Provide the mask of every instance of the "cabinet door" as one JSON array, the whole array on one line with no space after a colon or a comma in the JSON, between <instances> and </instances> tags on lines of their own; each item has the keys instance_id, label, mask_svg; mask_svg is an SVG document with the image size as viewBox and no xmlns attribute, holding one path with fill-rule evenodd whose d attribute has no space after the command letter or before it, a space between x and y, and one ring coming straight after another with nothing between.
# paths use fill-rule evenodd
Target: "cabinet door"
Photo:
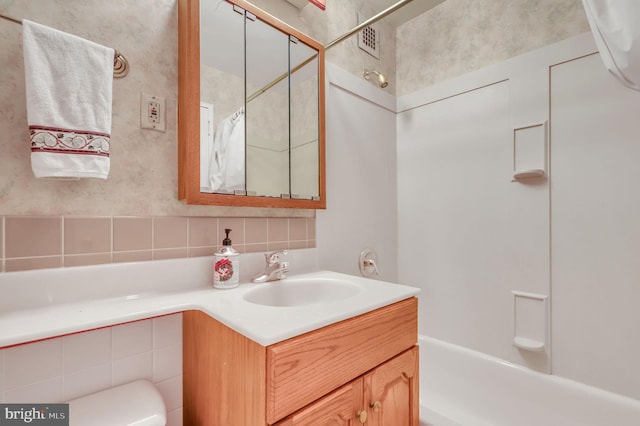
<instances>
[{"instance_id":1,"label":"cabinet door","mask_svg":"<svg viewBox=\"0 0 640 426\"><path fill-rule=\"evenodd\" d=\"M289 417L275 424L275 426L353 426L360 425L357 416L364 408L361 403L363 394L362 385L362 377L345 385L295 413Z\"/></svg>"},{"instance_id":2,"label":"cabinet door","mask_svg":"<svg viewBox=\"0 0 640 426\"><path fill-rule=\"evenodd\" d=\"M368 413L367 426L419 426L418 361L418 347L416 346L381 365L364 376L364 402L367 407Z\"/></svg>"}]
</instances>

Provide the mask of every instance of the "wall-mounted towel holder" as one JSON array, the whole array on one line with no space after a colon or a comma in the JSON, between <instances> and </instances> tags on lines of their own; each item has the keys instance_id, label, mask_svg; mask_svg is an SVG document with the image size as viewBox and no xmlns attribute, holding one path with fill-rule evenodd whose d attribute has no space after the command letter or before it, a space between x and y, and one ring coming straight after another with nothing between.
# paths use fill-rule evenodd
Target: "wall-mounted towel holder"
<instances>
[{"instance_id":1,"label":"wall-mounted towel holder","mask_svg":"<svg viewBox=\"0 0 640 426\"><path fill-rule=\"evenodd\" d=\"M121 78L125 77L128 73L129 68L129 64L126 58L119 51L114 49L115 53L114 54L114 78Z\"/></svg>"},{"instance_id":2,"label":"wall-mounted towel holder","mask_svg":"<svg viewBox=\"0 0 640 426\"><path fill-rule=\"evenodd\" d=\"M127 60L122 53L114 49L114 78L121 78L125 77L128 73L129 68L129 64ZM21 21L11 17L1 14L0 13L0 18L4 19L17 24L22 25Z\"/></svg>"}]
</instances>

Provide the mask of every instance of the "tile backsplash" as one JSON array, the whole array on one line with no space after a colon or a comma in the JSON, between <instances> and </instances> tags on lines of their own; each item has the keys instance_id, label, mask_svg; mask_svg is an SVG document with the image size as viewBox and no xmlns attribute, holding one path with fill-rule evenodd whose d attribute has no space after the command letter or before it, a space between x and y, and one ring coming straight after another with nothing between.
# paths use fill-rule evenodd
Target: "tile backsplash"
<instances>
[{"instance_id":1,"label":"tile backsplash","mask_svg":"<svg viewBox=\"0 0 640 426\"><path fill-rule=\"evenodd\" d=\"M316 243L315 228L315 218L245 217L117 216L111 217L37 216L22 216L0 216L0 246L1 272L7 272L34 269L67 267L109 263L154 260L212 255L221 245L225 228L233 229L230 236L236 249L241 253L262 252L279 249L314 248Z\"/></svg>"}]
</instances>

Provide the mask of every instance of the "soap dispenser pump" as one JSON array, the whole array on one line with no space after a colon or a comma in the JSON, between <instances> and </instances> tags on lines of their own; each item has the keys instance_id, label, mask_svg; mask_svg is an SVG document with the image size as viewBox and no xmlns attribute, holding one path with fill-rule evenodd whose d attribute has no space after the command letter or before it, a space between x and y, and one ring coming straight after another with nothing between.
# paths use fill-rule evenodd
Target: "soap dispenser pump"
<instances>
[{"instance_id":1,"label":"soap dispenser pump","mask_svg":"<svg viewBox=\"0 0 640 426\"><path fill-rule=\"evenodd\" d=\"M215 254L215 259L213 275L213 285L215 288L226 289L237 287L239 284L239 252L232 247L232 242L228 235L232 230L227 228L225 229L226 237L223 239L222 246Z\"/></svg>"}]
</instances>

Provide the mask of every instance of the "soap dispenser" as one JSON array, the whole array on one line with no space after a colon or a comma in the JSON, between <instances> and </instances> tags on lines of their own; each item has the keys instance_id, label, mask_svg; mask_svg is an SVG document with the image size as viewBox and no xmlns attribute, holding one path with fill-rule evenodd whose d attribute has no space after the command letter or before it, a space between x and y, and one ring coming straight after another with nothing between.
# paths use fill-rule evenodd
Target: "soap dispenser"
<instances>
[{"instance_id":1,"label":"soap dispenser","mask_svg":"<svg viewBox=\"0 0 640 426\"><path fill-rule=\"evenodd\" d=\"M215 288L226 289L237 287L239 284L239 252L237 251L231 246L232 242L229 236L231 229L225 229L226 236L222 242L223 246L215 253L215 259L213 277L213 285Z\"/></svg>"}]
</instances>

